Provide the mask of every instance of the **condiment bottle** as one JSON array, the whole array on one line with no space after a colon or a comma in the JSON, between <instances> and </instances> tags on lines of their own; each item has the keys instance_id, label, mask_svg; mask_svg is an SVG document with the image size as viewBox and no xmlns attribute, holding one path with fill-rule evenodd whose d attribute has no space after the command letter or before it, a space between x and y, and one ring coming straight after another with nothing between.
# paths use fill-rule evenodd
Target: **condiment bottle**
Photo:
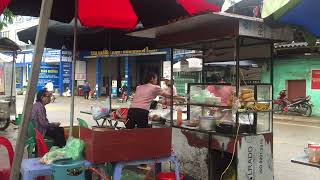
<instances>
[{"instance_id":1,"label":"condiment bottle","mask_svg":"<svg viewBox=\"0 0 320 180\"><path fill-rule=\"evenodd\" d=\"M316 163L320 162L320 145L309 145L308 147L308 151L309 161L315 163Z\"/></svg>"},{"instance_id":2,"label":"condiment bottle","mask_svg":"<svg viewBox=\"0 0 320 180\"><path fill-rule=\"evenodd\" d=\"M182 110L179 108L177 108L177 126L181 126L182 124Z\"/></svg>"}]
</instances>

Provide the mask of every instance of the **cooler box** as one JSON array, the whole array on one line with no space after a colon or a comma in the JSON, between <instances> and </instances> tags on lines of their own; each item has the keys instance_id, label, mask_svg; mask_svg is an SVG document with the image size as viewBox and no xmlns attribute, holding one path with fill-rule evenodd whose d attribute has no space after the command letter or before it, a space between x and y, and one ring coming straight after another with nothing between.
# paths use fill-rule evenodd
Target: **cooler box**
<instances>
[{"instance_id":1,"label":"cooler box","mask_svg":"<svg viewBox=\"0 0 320 180\"><path fill-rule=\"evenodd\" d=\"M81 127L80 132L80 138L85 141L84 158L93 163L99 163L120 161L137 160L150 159L154 158L167 157L171 155L172 129L170 128L149 128L137 129L115 130L106 129L106 131L96 130Z\"/></svg>"}]
</instances>

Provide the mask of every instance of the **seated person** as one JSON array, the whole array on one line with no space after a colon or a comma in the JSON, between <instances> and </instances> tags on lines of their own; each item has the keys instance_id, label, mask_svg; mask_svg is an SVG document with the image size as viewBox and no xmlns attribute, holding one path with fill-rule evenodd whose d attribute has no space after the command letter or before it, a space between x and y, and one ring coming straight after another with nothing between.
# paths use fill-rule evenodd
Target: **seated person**
<instances>
[{"instance_id":1,"label":"seated person","mask_svg":"<svg viewBox=\"0 0 320 180\"><path fill-rule=\"evenodd\" d=\"M54 146L62 147L65 146L66 142L64 135L64 131L62 127L59 127L61 123L49 123L47 117L45 105L49 104L50 102L50 93L45 89L41 90L37 93L36 101L33 105L32 114L32 122L34 126L43 136L51 138L54 140Z\"/></svg>"}]
</instances>

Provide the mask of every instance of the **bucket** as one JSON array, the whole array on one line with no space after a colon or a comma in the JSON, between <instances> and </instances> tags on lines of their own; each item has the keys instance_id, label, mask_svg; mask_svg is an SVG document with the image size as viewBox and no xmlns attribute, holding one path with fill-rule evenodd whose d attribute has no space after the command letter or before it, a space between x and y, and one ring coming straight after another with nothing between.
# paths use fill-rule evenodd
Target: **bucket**
<instances>
[{"instance_id":1,"label":"bucket","mask_svg":"<svg viewBox=\"0 0 320 180\"><path fill-rule=\"evenodd\" d=\"M175 172L162 172L157 174L157 178L155 179L160 180L176 180L176 177ZM181 175L179 175L180 179L181 180L183 180L183 176Z\"/></svg>"},{"instance_id":2,"label":"bucket","mask_svg":"<svg viewBox=\"0 0 320 180\"><path fill-rule=\"evenodd\" d=\"M71 159L59 159L61 160L56 160L52 162L52 176L54 180L85 180L84 169L84 161L75 161Z\"/></svg>"}]
</instances>

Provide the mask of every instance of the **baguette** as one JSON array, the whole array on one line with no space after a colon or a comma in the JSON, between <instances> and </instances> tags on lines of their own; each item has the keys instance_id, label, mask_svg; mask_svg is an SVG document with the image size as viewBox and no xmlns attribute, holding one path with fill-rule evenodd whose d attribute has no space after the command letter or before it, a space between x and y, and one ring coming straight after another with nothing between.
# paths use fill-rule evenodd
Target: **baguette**
<instances>
[{"instance_id":1,"label":"baguette","mask_svg":"<svg viewBox=\"0 0 320 180\"><path fill-rule=\"evenodd\" d=\"M254 97L254 93L245 93L241 95L241 98L244 100L252 97L253 98Z\"/></svg>"}]
</instances>

